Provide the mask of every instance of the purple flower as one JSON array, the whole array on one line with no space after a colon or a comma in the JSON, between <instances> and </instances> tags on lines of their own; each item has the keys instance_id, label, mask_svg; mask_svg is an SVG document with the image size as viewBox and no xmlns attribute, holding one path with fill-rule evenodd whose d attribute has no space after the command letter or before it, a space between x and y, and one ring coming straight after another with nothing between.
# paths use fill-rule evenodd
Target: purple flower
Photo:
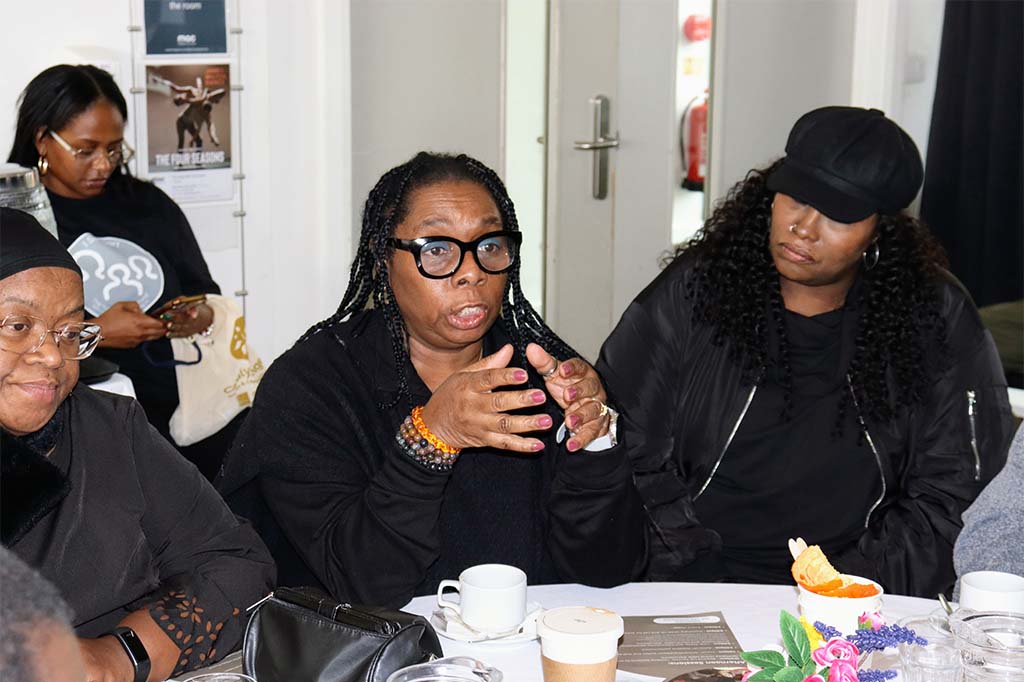
<instances>
[{"instance_id":1,"label":"purple flower","mask_svg":"<svg viewBox=\"0 0 1024 682\"><path fill-rule=\"evenodd\" d=\"M843 636L839 630L825 624L820 621L815 621L813 625L826 640Z\"/></svg>"},{"instance_id":2,"label":"purple flower","mask_svg":"<svg viewBox=\"0 0 1024 682\"><path fill-rule=\"evenodd\" d=\"M882 682L893 679L897 676L897 672L894 670L885 670L868 669L859 671L859 682Z\"/></svg>"},{"instance_id":3,"label":"purple flower","mask_svg":"<svg viewBox=\"0 0 1024 682\"><path fill-rule=\"evenodd\" d=\"M923 646L927 644L926 640L917 636L913 630L896 625L886 625L876 630L868 629L861 629L848 636L847 640L855 644L859 650L864 653L882 650L889 647L895 647L898 643L917 644Z\"/></svg>"},{"instance_id":4,"label":"purple flower","mask_svg":"<svg viewBox=\"0 0 1024 682\"><path fill-rule=\"evenodd\" d=\"M842 663L855 665L859 653L856 644L838 637L833 637L823 646L812 652L812 658L819 666L828 666ZM830 672L830 682L834 682L838 679Z\"/></svg>"}]
</instances>

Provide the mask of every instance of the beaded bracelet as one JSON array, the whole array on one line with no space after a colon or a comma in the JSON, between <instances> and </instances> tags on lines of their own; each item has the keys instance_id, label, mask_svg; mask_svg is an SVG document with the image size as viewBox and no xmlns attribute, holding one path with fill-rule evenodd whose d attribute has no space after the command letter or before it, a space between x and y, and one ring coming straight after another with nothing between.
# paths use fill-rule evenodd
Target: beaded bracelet
<instances>
[{"instance_id":1,"label":"beaded bracelet","mask_svg":"<svg viewBox=\"0 0 1024 682\"><path fill-rule=\"evenodd\" d=\"M411 415L405 418L396 434L396 441L400 448L410 457L423 466L434 471L445 472L450 471L459 456L459 452L446 452L438 449L426 439L422 435L415 425Z\"/></svg>"},{"instance_id":2,"label":"beaded bracelet","mask_svg":"<svg viewBox=\"0 0 1024 682\"><path fill-rule=\"evenodd\" d=\"M456 455L460 453L461 449L449 445L430 431L423 421L422 416L423 406L415 406L411 413L411 419L413 424L422 438L427 440L435 449L448 454Z\"/></svg>"}]
</instances>

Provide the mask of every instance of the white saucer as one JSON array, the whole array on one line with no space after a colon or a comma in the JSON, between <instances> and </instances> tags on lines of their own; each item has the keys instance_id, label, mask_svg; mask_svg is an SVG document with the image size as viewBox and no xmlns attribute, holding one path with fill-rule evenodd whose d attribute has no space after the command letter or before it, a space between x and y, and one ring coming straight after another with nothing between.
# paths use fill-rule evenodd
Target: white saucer
<instances>
[{"instance_id":1,"label":"white saucer","mask_svg":"<svg viewBox=\"0 0 1024 682\"><path fill-rule=\"evenodd\" d=\"M510 634L501 635L477 631L466 625L453 610L445 608L435 610L430 617L430 622L439 636L455 641L478 644L488 646L501 646L518 645L537 639L536 624L537 619L543 609L538 602L529 602L526 606L527 614L522 624Z\"/></svg>"}]
</instances>

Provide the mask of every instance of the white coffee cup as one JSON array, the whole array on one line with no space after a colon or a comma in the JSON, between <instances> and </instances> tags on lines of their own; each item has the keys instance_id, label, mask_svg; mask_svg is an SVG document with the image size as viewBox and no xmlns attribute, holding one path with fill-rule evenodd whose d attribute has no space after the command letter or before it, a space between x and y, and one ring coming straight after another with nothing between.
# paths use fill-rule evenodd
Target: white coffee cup
<instances>
[{"instance_id":1,"label":"white coffee cup","mask_svg":"<svg viewBox=\"0 0 1024 682\"><path fill-rule=\"evenodd\" d=\"M466 625L476 630L487 633L503 632L517 628L525 619L527 578L525 573L517 567L500 564L482 564L465 569L456 580L444 580L440 582L437 594L437 602L440 607L453 610ZM442 596L445 589L453 589L459 592L459 602L449 601Z\"/></svg>"},{"instance_id":2,"label":"white coffee cup","mask_svg":"<svg viewBox=\"0 0 1024 682\"><path fill-rule=\"evenodd\" d=\"M1024 613L1024 577L1009 573L994 571L977 571L964 574L960 580L959 607L976 611L1007 611Z\"/></svg>"},{"instance_id":3,"label":"white coffee cup","mask_svg":"<svg viewBox=\"0 0 1024 682\"><path fill-rule=\"evenodd\" d=\"M537 631L541 641L542 667L545 682L615 682L618 642L624 631L623 619L615 612L599 608L576 606L556 608L544 612L537 621Z\"/></svg>"}]
</instances>

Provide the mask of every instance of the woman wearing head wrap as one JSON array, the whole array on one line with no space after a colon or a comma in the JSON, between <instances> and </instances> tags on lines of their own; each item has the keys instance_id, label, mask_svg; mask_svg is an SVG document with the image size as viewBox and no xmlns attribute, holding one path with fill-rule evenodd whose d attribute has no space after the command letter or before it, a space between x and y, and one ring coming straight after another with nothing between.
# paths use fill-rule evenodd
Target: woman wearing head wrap
<instances>
[{"instance_id":1,"label":"woman wearing head wrap","mask_svg":"<svg viewBox=\"0 0 1024 682\"><path fill-rule=\"evenodd\" d=\"M478 563L504 563L521 567L531 584L568 581L607 586L628 581L644 561L643 514L622 450L613 444L612 414L596 371L551 331L523 295L519 282L519 232L513 205L496 173L471 157L423 153L384 174L366 200L361 238L347 291L336 314L313 327L267 371L251 412L230 453L219 485L234 508L255 521L278 561L282 584L318 582L340 599L399 605ZM562 425L572 432L559 438Z\"/></svg>"},{"instance_id":2,"label":"woman wearing head wrap","mask_svg":"<svg viewBox=\"0 0 1024 682\"><path fill-rule=\"evenodd\" d=\"M623 410L624 439L653 522L651 576L660 579L704 578L748 582L791 582L787 538L800 536L822 546L839 570L875 579L892 593L932 596L953 584L952 550L963 510L1003 465L1012 423L1004 380L993 344L967 293L945 269L940 247L919 221L901 212L914 198L922 181L921 157L907 134L878 110L828 106L800 117L790 134L784 158L766 169L754 170L732 189L694 239L679 249L665 271L633 302L603 347L598 369Z\"/></svg>"},{"instance_id":3,"label":"woman wearing head wrap","mask_svg":"<svg viewBox=\"0 0 1024 682\"><path fill-rule=\"evenodd\" d=\"M7 160L38 169L47 190L58 226L58 237L85 269L85 312L105 330L97 354L118 364L121 371L132 379L137 397L150 421L166 439L170 439L169 422L180 402L171 346L166 337L184 337L203 332L213 324L213 309L204 303L182 305L154 317L163 305L181 296L219 293L186 217L176 203L153 184L136 179L127 172L127 163L133 152L123 141L128 113L126 102L111 74L93 65L53 65L33 78L21 95L14 141ZM178 449L212 480L243 416L235 421L203 441Z\"/></svg>"},{"instance_id":4,"label":"woman wearing head wrap","mask_svg":"<svg viewBox=\"0 0 1024 682\"><path fill-rule=\"evenodd\" d=\"M273 564L253 529L239 523L207 481L149 425L135 400L78 386L78 363L95 349L101 329L84 320L82 276L72 256L28 214L0 207L0 399L2 543L56 585L75 613L74 625L90 680L155 681L219 658L239 644L245 608L265 594L273 578Z\"/></svg>"}]
</instances>

